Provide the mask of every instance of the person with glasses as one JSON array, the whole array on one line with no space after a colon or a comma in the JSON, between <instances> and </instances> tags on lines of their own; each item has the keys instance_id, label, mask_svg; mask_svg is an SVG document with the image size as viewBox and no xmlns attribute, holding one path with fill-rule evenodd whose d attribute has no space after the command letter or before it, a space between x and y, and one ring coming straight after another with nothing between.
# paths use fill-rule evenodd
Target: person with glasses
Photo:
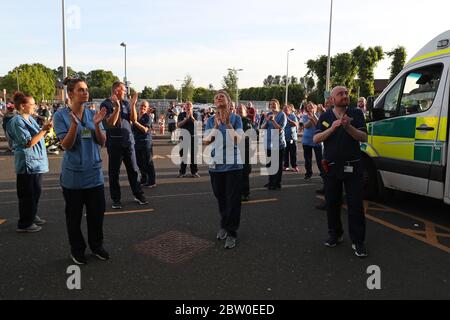
<instances>
[{"instance_id":1,"label":"person with glasses","mask_svg":"<svg viewBox=\"0 0 450 320\"><path fill-rule=\"evenodd\" d=\"M17 192L19 203L19 220L17 230L18 233L35 233L41 231L42 227L46 222L37 215L39 199L41 195L42 187L43 174L49 171L48 161L44 138L53 126L52 120L44 123L41 129L36 121L32 116L35 112L36 105L33 97L24 93L18 92L13 97L14 104L18 114L8 122L6 129L13 143L13 147L15 151L15 167L17 175Z\"/></svg>"},{"instance_id":2,"label":"person with glasses","mask_svg":"<svg viewBox=\"0 0 450 320\"><path fill-rule=\"evenodd\" d=\"M86 208L89 246L92 252L98 259L105 261L109 259L109 255L103 247L103 224L105 209L104 178L102 169L101 148L105 145L106 137L102 123L106 115L106 109L98 112L91 110L83 105L89 100L89 93L87 85L83 80L67 78L64 82L67 88L70 99L70 105L57 111L54 116L55 130L58 138L65 151L62 165L60 181L62 187L65 204L66 223L71 250L71 258L78 266L88 263L85 254L86 244L81 229L81 224L84 206Z\"/></svg>"}]
</instances>

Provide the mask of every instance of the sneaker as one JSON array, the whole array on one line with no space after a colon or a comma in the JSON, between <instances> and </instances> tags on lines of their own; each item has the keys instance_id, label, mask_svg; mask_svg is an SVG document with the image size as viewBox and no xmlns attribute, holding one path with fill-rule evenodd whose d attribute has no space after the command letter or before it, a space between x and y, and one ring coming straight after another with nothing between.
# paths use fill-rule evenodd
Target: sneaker
<instances>
[{"instance_id":1,"label":"sneaker","mask_svg":"<svg viewBox=\"0 0 450 320\"><path fill-rule=\"evenodd\" d=\"M197 173L193 174L192 173L192 178L200 178L201 176Z\"/></svg>"},{"instance_id":2,"label":"sneaker","mask_svg":"<svg viewBox=\"0 0 450 320\"><path fill-rule=\"evenodd\" d=\"M139 203L139 205L148 205L149 203L143 195L140 195L135 197L135 201Z\"/></svg>"},{"instance_id":3,"label":"sneaker","mask_svg":"<svg viewBox=\"0 0 450 320\"><path fill-rule=\"evenodd\" d=\"M188 176L185 174L180 174L176 177L179 178L185 178Z\"/></svg>"},{"instance_id":4,"label":"sneaker","mask_svg":"<svg viewBox=\"0 0 450 320\"><path fill-rule=\"evenodd\" d=\"M298 173L301 171L298 169L298 167L294 168L293 167L293 172Z\"/></svg>"},{"instance_id":5,"label":"sneaker","mask_svg":"<svg viewBox=\"0 0 450 320\"><path fill-rule=\"evenodd\" d=\"M80 265L85 265L87 264L87 260L84 254L85 253L81 253L77 254L73 253L71 254L71 258L75 264Z\"/></svg>"},{"instance_id":6,"label":"sneaker","mask_svg":"<svg viewBox=\"0 0 450 320\"><path fill-rule=\"evenodd\" d=\"M270 185L269 184L265 184L264 187L265 188L269 188Z\"/></svg>"},{"instance_id":7,"label":"sneaker","mask_svg":"<svg viewBox=\"0 0 450 320\"><path fill-rule=\"evenodd\" d=\"M93 250L92 252L98 259L102 261L106 261L110 259L110 256L108 252L103 248L98 248L100 249Z\"/></svg>"},{"instance_id":8,"label":"sneaker","mask_svg":"<svg viewBox=\"0 0 450 320\"><path fill-rule=\"evenodd\" d=\"M241 198L242 202L248 202L249 200L249 196L247 195L243 195Z\"/></svg>"},{"instance_id":9,"label":"sneaker","mask_svg":"<svg viewBox=\"0 0 450 320\"><path fill-rule=\"evenodd\" d=\"M226 238L225 249L232 249L236 247L237 242L237 238L230 236L229 236Z\"/></svg>"},{"instance_id":10,"label":"sneaker","mask_svg":"<svg viewBox=\"0 0 450 320\"><path fill-rule=\"evenodd\" d=\"M352 248L354 251L356 256L360 258L364 258L368 257L368 255L367 250L364 244L354 244L353 243Z\"/></svg>"},{"instance_id":11,"label":"sneaker","mask_svg":"<svg viewBox=\"0 0 450 320\"><path fill-rule=\"evenodd\" d=\"M157 185L156 184L150 185L151 184L145 186L149 188L152 189L153 189L157 187Z\"/></svg>"},{"instance_id":12,"label":"sneaker","mask_svg":"<svg viewBox=\"0 0 450 320\"><path fill-rule=\"evenodd\" d=\"M306 183L307 182L310 181L312 178L313 177L309 175L305 175L304 179Z\"/></svg>"},{"instance_id":13,"label":"sneaker","mask_svg":"<svg viewBox=\"0 0 450 320\"><path fill-rule=\"evenodd\" d=\"M42 219L38 216L36 216L34 222L34 224L38 226L42 226L46 224L47 222L46 220Z\"/></svg>"},{"instance_id":14,"label":"sneaker","mask_svg":"<svg viewBox=\"0 0 450 320\"><path fill-rule=\"evenodd\" d=\"M122 209L122 205L120 201L113 201L112 209L116 210L121 209Z\"/></svg>"},{"instance_id":15,"label":"sneaker","mask_svg":"<svg viewBox=\"0 0 450 320\"><path fill-rule=\"evenodd\" d=\"M227 231L224 229L220 229L220 231L218 233L216 238L218 239L216 240L223 240L227 239Z\"/></svg>"},{"instance_id":16,"label":"sneaker","mask_svg":"<svg viewBox=\"0 0 450 320\"><path fill-rule=\"evenodd\" d=\"M343 236L341 236L337 238L335 237L331 237L323 244L326 246L330 248L334 248L336 247L344 241L344 240Z\"/></svg>"},{"instance_id":17,"label":"sneaker","mask_svg":"<svg viewBox=\"0 0 450 320\"><path fill-rule=\"evenodd\" d=\"M35 224L32 224L32 225L28 227L23 229L19 228L17 229L17 233L35 233L41 231L42 229L41 227Z\"/></svg>"},{"instance_id":18,"label":"sneaker","mask_svg":"<svg viewBox=\"0 0 450 320\"><path fill-rule=\"evenodd\" d=\"M285 167L283 167L283 171L288 172L286 171L290 171L289 168Z\"/></svg>"}]
</instances>

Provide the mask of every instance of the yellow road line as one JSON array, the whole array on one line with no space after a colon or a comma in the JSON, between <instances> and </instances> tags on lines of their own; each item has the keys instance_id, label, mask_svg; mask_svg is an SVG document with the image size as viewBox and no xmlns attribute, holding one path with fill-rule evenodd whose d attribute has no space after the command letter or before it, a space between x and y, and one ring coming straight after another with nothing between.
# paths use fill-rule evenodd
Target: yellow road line
<instances>
[{"instance_id":1,"label":"yellow road line","mask_svg":"<svg viewBox=\"0 0 450 320\"><path fill-rule=\"evenodd\" d=\"M105 216L115 216L119 215L134 214L147 213L154 212L154 209L147 209L143 210L139 210L127 211L107 212L105 214Z\"/></svg>"},{"instance_id":2,"label":"yellow road line","mask_svg":"<svg viewBox=\"0 0 450 320\"><path fill-rule=\"evenodd\" d=\"M258 204L262 203L275 202L279 200L275 198L271 199L268 199L254 200L246 202L241 203L243 204Z\"/></svg>"}]
</instances>

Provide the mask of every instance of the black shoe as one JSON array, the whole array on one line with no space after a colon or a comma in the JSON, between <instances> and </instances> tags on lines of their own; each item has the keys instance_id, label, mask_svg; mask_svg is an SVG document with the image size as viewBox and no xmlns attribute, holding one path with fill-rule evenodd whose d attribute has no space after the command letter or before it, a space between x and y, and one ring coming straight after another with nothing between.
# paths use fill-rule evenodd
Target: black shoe
<instances>
[{"instance_id":1,"label":"black shoe","mask_svg":"<svg viewBox=\"0 0 450 320\"><path fill-rule=\"evenodd\" d=\"M249 200L249 196L247 195L242 195L241 199L243 203L244 202L248 202Z\"/></svg>"},{"instance_id":2,"label":"black shoe","mask_svg":"<svg viewBox=\"0 0 450 320\"><path fill-rule=\"evenodd\" d=\"M148 205L149 203L143 195L138 195L140 196L135 196L135 201L139 203L139 205Z\"/></svg>"},{"instance_id":3,"label":"black shoe","mask_svg":"<svg viewBox=\"0 0 450 320\"><path fill-rule=\"evenodd\" d=\"M312 176L310 175L305 175L304 180L306 181L304 182L309 182L312 178Z\"/></svg>"},{"instance_id":4,"label":"black shoe","mask_svg":"<svg viewBox=\"0 0 450 320\"><path fill-rule=\"evenodd\" d=\"M71 256L71 258L75 264L80 265L85 265L87 264L87 260L84 254L85 253L72 253Z\"/></svg>"},{"instance_id":5,"label":"black shoe","mask_svg":"<svg viewBox=\"0 0 450 320\"><path fill-rule=\"evenodd\" d=\"M113 209L115 210L122 209L122 206L121 201L113 201L112 208Z\"/></svg>"},{"instance_id":6,"label":"black shoe","mask_svg":"<svg viewBox=\"0 0 450 320\"><path fill-rule=\"evenodd\" d=\"M92 250L92 252L98 259L102 261L106 261L110 259L109 253L102 247L103 248L95 249L97 250Z\"/></svg>"},{"instance_id":7,"label":"black shoe","mask_svg":"<svg viewBox=\"0 0 450 320\"><path fill-rule=\"evenodd\" d=\"M367 249L366 248L364 244L353 244L352 247L356 256L360 258L364 258L368 257Z\"/></svg>"},{"instance_id":8,"label":"black shoe","mask_svg":"<svg viewBox=\"0 0 450 320\"><path fill-rule=\"evenodd\" d=\"M326 204L321 204L323 205L317 205L315 208L318 210L323 211L327 211L327 207Z\"/></svg>"},{"instance_id":9,"label":"black shoe","mask_svg":"<svg viewBox=\"0 0 450 320\"><path fill-rule=\"evenodd\" d=\"M323 244L326 246L330 248L334 248L336 247L344 241L343 235L339 237L331 237Z\"/></svg>"},{"instance_id":10,"label":"black shoe","mask_svg":"<svg viewBox=\"0 0 450 320\"><path fill-rule=\"evenodd\" d=\"M264 188L269 188L269 186L271 185L268 184L264 185Z\"/></svg>"},{"instance_id":11,"label":"black shoe","mask_svg":"<svg viewBox=\"0 0 450 320\"><path fill-rule=\"evenodd\" d=\"M277 190L277 187L275 186L270 186L269 185L268 190L272 191Z\"/></svg>"}]
</instances>

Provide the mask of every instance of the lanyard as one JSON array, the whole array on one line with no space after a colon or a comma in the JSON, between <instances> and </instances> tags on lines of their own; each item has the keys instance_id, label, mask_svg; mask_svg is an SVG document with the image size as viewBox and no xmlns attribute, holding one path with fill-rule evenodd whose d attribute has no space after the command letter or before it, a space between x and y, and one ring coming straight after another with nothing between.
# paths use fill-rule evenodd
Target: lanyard
<instances>
[{"instance_id":1,"label":"lanyard","mask_svg":"<svg viewBox=\"0 0 450 320\"><path fill-rule=\"evenodd\" d=\"M78 117L72 110L68 105L68 108L70 111L80 123L83 127L86 127L86 125L83 120ZM84 109L83 111L82 118L84 117Z\"/></svg>"}]
</instances>

